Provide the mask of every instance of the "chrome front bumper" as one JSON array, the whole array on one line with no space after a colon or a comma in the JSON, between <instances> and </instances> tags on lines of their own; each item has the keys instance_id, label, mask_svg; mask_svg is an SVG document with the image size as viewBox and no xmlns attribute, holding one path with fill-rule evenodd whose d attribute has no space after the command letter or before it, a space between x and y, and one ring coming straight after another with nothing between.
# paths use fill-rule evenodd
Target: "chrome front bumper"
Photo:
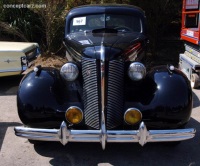
<instances>
[{"instance_id":1,"label":"chrome front bumper","mask_svg":"<svg viewBox=\"0 0 200 166\"><path fill-rule=\"evenodd\" d=\"M193 138L195 135L196 130L192 128L186 129L164 130L150 130L148 131L144 122L141 122L140 126L138 130L83 130L69 130L67 127L65 122L62 122L60 129L41 129L35 128L19 127L15 127L15 132L16 136L22 137L33 140L48 141L59 141L64 145L65 145L69 142L100 142L102 146L103 149L105 149L106 142L116 142L125 143L138 142L142 146L146 144L148 142L162 142L181 141Z\"/></svg>"}]
</instances>

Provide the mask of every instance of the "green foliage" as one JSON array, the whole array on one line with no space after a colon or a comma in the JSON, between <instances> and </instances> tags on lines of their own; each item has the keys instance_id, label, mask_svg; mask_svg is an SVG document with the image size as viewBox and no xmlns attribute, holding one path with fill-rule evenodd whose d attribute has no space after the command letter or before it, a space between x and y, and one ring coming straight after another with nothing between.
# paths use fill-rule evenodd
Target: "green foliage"
<instances>
[{"instance_id":1,"label":"green foliage","mask_svg":"<svg viewBox=\"0 0 200 166\"><path fill-rule=\"evenodd\" d=\"M78 7L77 6L90 4L92 2L89 0L69 0L67 1L67 5L68 9L70 9L74 7Z\"/></svg>"},{"instance_id":2,"label":"green foliage","mask_svg":"<svg viewBox=\"0 0 200 166\"><path fill-rule=\"evenodd\" d=\"M66 8L68 3L65 1L58 1L60 0L50 1L43 0L35 1L30 0L25 2L28 4L44 4L46 8L22 8L20 9L16 8L0 8L0 37L5 36L12 39L12 40L23 41L38 42L44 52L48 52L55 53L61 49L62 45L62 40L64 37L64 18L67 12ZM19 4L24 3L19 0L6 2L0 2L1 7L5 4Z\"/></svg>"},{"instance_id":3,"label":"green foliage","mask_svg":"<svg viewBox=\"0 0 200 166\"><path fill-rule=\"evenodd\" d=\"M182 1L172 0L107 0L49 0L51 1L43 0L26 0L26 5L27 4L43 4L47 6L44 8L34 8L12 9L14 8L7 9L3 8L3 4L18 4L25 3L23 0L9 0L9 3L5 0L0 0L0 39L2 35L3 35L14 40L27 41L38 42L42 48L43 51L46 52L57 53L62 47L62 40L64 37L64 23L65 17L69 9L77 6L90 4L93 3L124 3L138 6L142 8L145 12L147 17L149 38L151 42L151 51L155 56L159 47L159 43L165 38L171 36L178 38L180 31L181 5Z\"/></svg>"},{"instance_id":4,"label":"green foliage","mask_svg":"<svg viewBox=\"0 0 200 166\"><path fill-rule=\"evenodd\" d=\"M38 14L43 26L41 30L43 33L43 43L41 43L43 50L48 53L57 53L62 47L62 41L64 37L64 22L65 16L67 12L67 2L65 1L55 0L50 1L40 0L40 4L45 4L46 6L46 8L38 8L32 9L34 12Z\"/></svg>"},{"instance_id":5,"label":"green foliage","mask_svg":"<svg viewBox=\"0 0 200 166\"><path fill-rule=\"evenodd\" d=\"M163 42L161 41L165 38L171 39L171 40L175 39L179 39L180 30L181 22L181 13L182 1L172 0L150 0L152 1L146 0L140 1L134 0L130 0L130 4L138 6L144 10L147 18L148 27L148 31L151 44L151 51L155 56L160 48L159 49L159 44Z\"/></svg>"},{"instance_id":6,"label":"green foliage","mask_svg":"<svg viewBox=\"0 0 200 166\"><path fill-rule=\"evenodd\" d=\"M8 32L14 35L19 36L17 37L22 39L20 40L31 41L40 42L40 40L38 40L38 37L42 35L41 31L42 24L40 20L38 19L38 15L32 11L27 9L4 9L2 13L1 21L8 26L2 26L2 31L7 32ZM21 35L16 35L18 34L15 32L17 32ZM12 33L10 32L14 32Z\"/></svg>"}]
</instances>

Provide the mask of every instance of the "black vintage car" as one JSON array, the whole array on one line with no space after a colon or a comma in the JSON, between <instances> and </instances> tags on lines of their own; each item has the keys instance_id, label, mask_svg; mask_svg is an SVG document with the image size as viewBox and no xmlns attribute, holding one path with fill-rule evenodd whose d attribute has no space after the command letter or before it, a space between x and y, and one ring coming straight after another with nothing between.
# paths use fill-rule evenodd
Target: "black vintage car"
<instances>
[{"instance_id":1,"label":"black vintage car","mask_svg":"<svg viewBox=\"0 0 200 166\"><path fill-rule=\"evenodd\" d=\"M72 60L63 65L60 71L56 69L52 68L37 67L23 78L20 84L17 96L17 104L19 116L26 127L15 127L15 135L27 138L31 140L48 141L59 141L64 145L70 142L100 142L104 150L106 142L139 142L142 146L148 142L163 142L180 141L193 138L195 134L195 129L185 129L184 127L190 119L192 107L192 93L190 85L186 76L180 71L173 66L169 65L155 67L146 72L145 61L145 55L147 43L146 17L143 11L139 8L127 5L93 5L91 6L83 6L72 9L66 17L65 39L64 40L68 55Z\"/></svg>"}]
</instances>

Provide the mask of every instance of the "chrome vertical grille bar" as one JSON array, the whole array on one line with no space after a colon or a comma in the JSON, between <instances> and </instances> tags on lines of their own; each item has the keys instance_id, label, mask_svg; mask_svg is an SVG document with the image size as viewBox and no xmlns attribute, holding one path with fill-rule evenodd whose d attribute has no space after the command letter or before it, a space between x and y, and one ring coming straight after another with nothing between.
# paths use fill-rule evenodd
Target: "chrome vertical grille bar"
<instances>
[{"instance_id":1,"label":"chrome vertical grille bar","mask_svg":"<svg viewBox=\"0 0 200 166\"><path fill-rule=\"evenodd\" d=\"M102 43L100 53L100 58L101 74L101 141L102 149L105 149L107 136L106 133L106 129L105 112L105 48Z\"/></svg>"}]
</instances>

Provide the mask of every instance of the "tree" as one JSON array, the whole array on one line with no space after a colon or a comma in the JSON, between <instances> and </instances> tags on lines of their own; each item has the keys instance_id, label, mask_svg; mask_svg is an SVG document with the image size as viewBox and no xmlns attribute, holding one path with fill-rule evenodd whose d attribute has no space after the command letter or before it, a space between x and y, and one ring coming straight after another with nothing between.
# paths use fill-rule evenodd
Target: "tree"
<instances>
[{"instance_id":1,"label":"tree","mask_svg":"<svg viewBox=\"0 0 200 166\"><path fill-rule=\"evenodd\" d=\"M55 53L59 51L62 46L62 40L64 37L64 23L65 17L68 11L73 7L95 3L123 3L135 5L141 7L145 12L147 17L149 37L151 42L151 52L155 55L157 51L158 46L163 38L172 34L179 36L180 31L181 1L173 0L141 0L76 0L27 0L26 3L29 4L46 4L45 8L34 8L12 9L6 9L2 8L3 4L9 4L4 0L0 0L0 35L14 36L14 39L18 40L38 42L42 48L43 52L51 52ZM22 0L10 0L9 3L12 4L19 4L25 2Z\"/></svg>"},{"instance_id":2,"label":"tree","mask_svg":"<svg viewBox=\"0 0 200 166\"><path fill-rule=\"evenodd\" d=\"M150 0L136 1L130 0L130 4L138 6L142 8L145 12L147 19L149 36L151 43L151 52L155 55L156 55L157 49L163 38L167 36L169 39L169 35L170 35L174 34L179 37L181 21L180 23L181 13L181 1L173 0L154 0L148 1ZM176 26L172 31L172 26Z\"/></svg>"}]
</instances>

